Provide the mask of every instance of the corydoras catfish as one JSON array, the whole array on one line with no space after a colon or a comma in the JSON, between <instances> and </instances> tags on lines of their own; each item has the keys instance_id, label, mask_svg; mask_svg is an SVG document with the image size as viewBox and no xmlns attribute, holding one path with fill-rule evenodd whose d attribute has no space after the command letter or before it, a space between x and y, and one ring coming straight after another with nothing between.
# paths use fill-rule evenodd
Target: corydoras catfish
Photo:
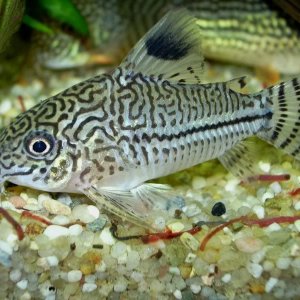
<instances>
[{"instance_id":1,"label":"corydoras catfish","mask_svg":"<svg viewBox=\"0 0 300 300\"><path fill-rule=\"evenodd\" d=\"M201 84L204 62L201 53L201 34L195 20L184 11L174 11L169 13L140 40L127 57L111 74L100 75L79 83L44 101L18 116L11 124L0 132L0 182L7 181L45 191L82 193L112 212L142 225L152 226L152 211L164 211L169 202L168 189L163 185L144 183L149 180L176 172L217 157L233 174L244 177L255 172L251 156L254 150L245 139L255 135L299 159L300 147L300 84L297 78L249 95L238 93L232 87L237 84L244 85L244 79L240 78L227 82Z\"/></svg>"}]
</instances>

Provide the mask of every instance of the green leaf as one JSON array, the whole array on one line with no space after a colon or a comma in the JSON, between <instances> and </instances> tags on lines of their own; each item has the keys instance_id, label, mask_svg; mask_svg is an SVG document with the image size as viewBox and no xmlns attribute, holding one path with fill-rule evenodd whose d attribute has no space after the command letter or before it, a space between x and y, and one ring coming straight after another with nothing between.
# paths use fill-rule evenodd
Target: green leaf
<instances>
[{"instance_id":1,"label":"green leaf","mask_svg":"<svg viewBox=\"0 0 300 300\"><path fill-rule=\"evenodd\" d=\"M0 0L0 52L4 51L11 37L18 29L21 23L23 14L24 13L25 1L23 0L16 0L12 1L8 0Z\"/></svg>"},{"instance_id":2,"label":"green leaf","mask_svg":"<svg viewBox=\"0 0 300 300\"><path fill-rule=\"evenodd\" d=\"M28 15L24 15L23 19L23 23L39 31L49 34L53 34L53 30L51 28L44 24L31 17Z\"/></svg>"},{"instance_id":3,"label":"green leaf","mask_svg":"<svg viewBox=\"0 0 300 300\"><path fill-rule=\"evenodd\" d=\"M38 0L39 6L43 9L52 17L62 22L66 23L72 27L81 35L88 35L88 27L87 22L70 0Z\"/></svg>"}]
</instances>

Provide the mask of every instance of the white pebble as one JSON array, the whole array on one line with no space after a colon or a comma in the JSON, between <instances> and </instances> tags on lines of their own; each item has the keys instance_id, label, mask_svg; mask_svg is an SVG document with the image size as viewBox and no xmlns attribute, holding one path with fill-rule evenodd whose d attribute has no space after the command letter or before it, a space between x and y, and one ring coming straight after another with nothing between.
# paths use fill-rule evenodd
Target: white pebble
<instances>
[{"instance_id":1,"label":"white pebble","mask_svg":"<svg viewBox=\"0 0 300 300\"><path fill-rule=\"evenodd\" d=\"M39 208L38 204L30 203L31 204L27 204L23 207L25 210L34 211L38 211L40 210L40 206Z\"/></svg>"},{"instance_id":2,"label":"white pebble","mask_svg":"<svg viewBox=\"0 0 300 300\"><path fill-rule=\"evenodd\" d=\"M173 232L179 232L183 230L184 228L184 224L180 222L176 222L174 223L168 224L167 227Z\"/></svg>"},{"instance_id":3,"label":"white pebble","mask_svg":"<svg viewBox=\"0 0 300 300\"><path fill-rule=\"evenodd\" d=\"M298 257L294 259L292 263L292 266L295 268L299 268L300 270L300 257Z\"/></svg>"},{"instance_id":4,"label":"white pebble","mask_svg":"<svg viewBox=\"0 0 300 300\"><path fill-rule=\"evenodd\" d=\"M10 202L8 201L3 201L2 200L1 205L2 208L8 210L6 209L15 210L15 206Z\"/></svg>"},{"instance_id":5,"label":"white pebble","mask_svg":"<svg viewBox=\"0 0 300 300\"><path fill-rule=\"evenodd\" d=\"M154 221L152 226L157 230L159 231L164 229L166 225L166 222L164 218L162 217L157 217Z\"/></svg>"},{"instance_id":6,"label":"white pebble","mask_svg":"<svg viewBox=\"0 0 300 300\"><path fill-rule=\"evenodd\" d=\"M263 266L264 270L268 272L272 270L273 268L274 270L274 263L271 261L267 260L263 262Z\"/></svg>"},{"instance_id":7,"label":"white pebble","mask_svg":"<svg viewBox=\"0 0 300 300\"><path fill-rule=\"evenodd\" d=\"M231 274L229 273L227 273L223 275L221 279L224 283L227 283L231 281Z\"/></svg>"},{"instance_id":8,"label":"white pebble","mask_svg":"<svg viewBox=\"0 0 300 300\"><path fill-rule=\"evenodd\" d=\"M74 221L78 220L84 223L90 223L97 219L96 214L99 218L99 211L98 209L98 214L96 213L95 208L97 209L95 206L83 204L82 205L78 205L73 208L72 213L72 217ZM90 207L95 207L93 208Z\"/></svg>"},{"instance_id":9,"label":"white pebble","mask_svg":"<svg viewBox=\"0 0 300 300\"><path fill-rule=\"evenodd\" d=\"M127 282L125 279L126 278L121 277L121 279L120 277L114 285L114 291L116 292L120 292L118 293L124 292L127 288L128 283Z\"/></svg>"},{"instance_id":10,"label":"white pebble","mask_svg":"<svg viewBox=\"0 0 300 300\"><path fill-rule=\"evenodd\" d=\"M88 283L94 283L96 280L96 275L94 274L90 274L92 275L86 275L85 278L85 282Z\"/></svg>"},{"instance_id":11,"label":"white pebble","mask_svg":"<svg viewBox=\"0 0 300 300\"><path fill-rule=\"evenodd\" d=\"M251 236L244 236L239 238L238 238L234 241L236 246L238 249L239 250L246 253L253 253L260 250L263 246L263 242L259 239Z\"/></svg>"},{"instance_id":12,"label":"white pebble","mask_svg":"<svg viewBox=\"0 0 300 300\"><path fill-rule=\"evenodd\" d=\"M69 234L69 229L58 225L49 225L45 230L43 233L45 235L50 239L54 239L61 236L68 236Z\"/></svg>"},{"instance_id":13,"label":"white pebble","mask_svg":"<svg viewBox=\"0 0 300 300\"><path fill-rule=\"evenodd\" d=\"M10 110L12 106L11 101L10 99L6 99L6 98L2 100L0 104L0 114L4 114L3 115Z\"/></svg>"},{"instance_id":14,"label":"white pebble","mask_svg":"<svg viewBox=\"0 0 300 300\"><path fill-rule=\"evenodd\" d=\"M263 172L268 173L270 172L271 167L270 163L266 162L260 161L258 165L259 165L259 167Z\"/></svg>"},{"instance_id":15,"label":"white pebble","mask_svg":"<svg viewBox=\"0 0 300 300\"><path fill-rule=\"evenodd\" d=\"M294 205L295 210L298 210L296 211L300 210L300 201L297 201Z\"/></svg>"},{"instance_id":16,"label":"white pebble","mask_svg":"<svg viewBox=\"0 0 300 300\"><path fill-rule=\"evenodd\" d=\"M112 247L111 252L111 256L115 258L117 258L124 254L125 252L126 254L127 247L125 243L119 241L115 243Z\"/></svg>"},{"instance_id":17,"label":"white pebble","mask_svg":"<svg viewBox=\"0 0 300 300\"><path fill-rule=\"evenodd\" d=\"M192 186L194 190L197 190L202 188L206 186L206 179L202 177L196 176L195 176L192 181Z\"/></svg>"},{"instance_id":18,"label":"white pebble","mask_svg":"<svg viewBox=\"0 0 300 300\"><path fill-rule=\"evenodd\" d=\"M77 282L81 280L82 276L82 272L79 270L71 270L73 271L69 271L67 275L67 280L70 282Z\"/></svg>"},{"instance_id":19,"label":"white pebble","mask_svg":"<svg viewBox=\"0 0 300 300\"><path fill-rule=\"evenodd\" d=\"M252 255L251 260L254 263L260 263L263 259L265 256L266 250L267 249L263 248Z\"/></svg>"},{"instance_id":20,"label":"white pebble","mask_svg":"<svg viewBox=\"0 0 300 300\"><path fill-rule=\"evenodd\" d=\"M187 232L184 232L180 237L181 242L188 248L189 248L193 251L197 251L199 248L199 242L194 236Z\"/></svg>"},{"instance_id":21,"label":"white pebble","mask_svg":"<svg viewBox=\"0 0 300 300\"><path fill-rule=\"evenodd\" d=\"M94 283L84 283L82 289L83 292L86 293L84 292L88 293L94 291L97 287L98 286Z\"/></svg>"},{"instance_id":22,"label":"white pebble","mask_svg":"<svg viewBox=\"0 0 300 300\"><path fill-rule=\"evenodd\" d=\"M19 269L15 269L11 271L9 275L10 280L14 282L18 282L21 278L22 273L21 272Z\"/></svg>"},{"instance_id":23,"label":"white pebble","mask_svg":"<svg viewBox=\"0 0 300 300\"><path fill-rule=\"evenodd\" d=\"M138 282L142 281L144 277L145 276L141 273L136 271L133 271L131 274L130 278L135 281Z\"/></svg>"},{"instance_id":24,"label":"white pebble","mask_svg":"<svg viewBox=\"0 0 300 300\"><path fill-rule=\"evenodd\" d=\"M263 203L268 199L270 199L274 198L274 192L272 191L267 191L262 195L261 200Z\"/></svg>"},{"instance_id":25,"label":"white pebble","mask_svg":"<svg viewBox=\"0 0 300 300\"><path fill-rule=\"evenodd\" d=\"M116 241L112 235L109 229L110 228L104 228L100 234L100 238L103 243L107 245L113 245L117 242Z\"/></svg>"},{"instance_id":26,"label":"white pebble","mask_svg":"<svg viewBox=\"0 0 300 300\"><path fill-rule=\"evenodd\" d=\"M300 232L300 220L296 220L294 223L295 226L298 231Z\"/></svg>"},{"instance_id":27,"label":"white pebble","mask_svg":"<svg viewBox=\"0 0 300 300\"><path fill-rule=\"evenodd\" d=\"M259 278L261 275L263 271L263 267L260 265L256 263L250 263L247 265L247 269L250 274L255 278Z\"/></svg>"},{"instance_id":28,"label":"white pebble","mask_svg":"<svg viewBox=\"0 0 300 300\"><path fill-rule=\"evenodd\" d=\"M1 250L9 255L12 255L13 251L13 250L12 246L8 243L4 241L0 240L0 250Z\"/></svg>"},{"instance_id":29,"label":"white pebble","mask_svg":"<svg viewBox=\"0 0 300 300\"><path fill-rule=\"evenodd\" d=\"M23 293L19 299L22 300L31 300L32 298L29 292L27 291L24 293ZM45 299L48 300L52 300L52 299ZM56 300L54 298L53 300Z\"/></svg>"},{"instance_id":30,"label":"white pebble","mask_svg":"<svg viewBox=\"0 0 300 300\"><path fill-rule=\"evenodd\" d=\"M23 290L25 290L26 289L28 284L28 280L24 279L22 280L18 282L17 281L17 285L16 283L17 287Z\"/></svg>"},{"instance_id":31,"label":"white pebble","mask_svg":"<svg viewBox=\"0 0 300 300\"><path fill-rule=\"evenodd\" d=\"M96 206L92 205L88 205L87 210L89 211L90 215L94 217L95 219L99 218L100 214L100 212L98 208Z\"/></svg>"},{"instance_id":32,"label":"white pebble","mask_svg":"<svg viewBox=\"0 0 300 300\"><path fill-rule=\"evenodd\" d=\"M45 270L49 269L49 264L46 258L44 257L40 257L42 258L38 258L36 262L37 266L38 266L44 269Z\"/></svg>"},{"instance_id":33,"label":"white pebble","mask_svg":"<svg viewBox=\"0 0 300 300\"><path fill-rule=\"evenodd\" d=\"M56 215L52 220L51 218L51 222L56 225L65 225L70 223L70 219L66 216L60 215Z\"/></svg>"},{"instance_id":34,"label":"white pebble","mask_svg":"<svg viewBox=\"0 0 300 300\"><path fill-rule=\"evenodd\" d=\"M225 187L224 187L226 191L230 192L234 192L235 191L237 186L240 182L241 181L237 178L232 178L234 179L230 179L226 184Z\"/></svg>"},{"instance_id":35,"label":"white pebble","mask_svg":"<svg viewBox=\"0 0 300 300\"><path fill-rule=\"evenodd\" d=\"M178 267L169 267L169 272L172 274L180 275L180 271Z\"/></svg>"},{"instance_id":36,"label":"white pebble","mask_svg":"<svg viewBox=\"0 0 300 300\"><path fill-rule=\"evenodd\" d=\"M10 245L14 246L16 241L18 240L18 238L16 234L14 234L10 233L7 238L6 240Z\"/></svg>"},{"instance_id":37,"label":"white pebble","mask_svg":"<svg viewBox=\"0 0 300 300\"><path fill-rule=\"evenodd\" d=\"M138 267L140 263L140 256L138 252L133 250L128 252L128 255L126 263L126 268L130 270L134 269Z\"/></svg>"},{"instance_id":38,"label":"white pebble","mask_svg":"<svg viewBox=\"0 0 300 300\"><path fill-rule=\"evenodd\" d=\"M190 218L197 215L201 212L199 208L199 207L195 206L197 205L192 204L190 205L184 206L182 209L182 210L186 216Z\"/></svg>"},{"instance_id":39,"label":"white pebble","mask_svg":"<svg viewBox=\"0 0 300 300\"><path fill-rule=\"evenodd\" d=\"M273 182L269 187L271 188L275 195L279 194L282 190L281 186L279 182Z\"/></svg>"},{"instance_id":40,"label":"white pebble","mask_svg":"<svg viewBox=\"0 0 300 300\"><path fill-rule=\"evenodd\" d=\"M60 215L65 215L67 216L71 214L71 208L63 204L56 200L49 199L45 199L42 204L45 209L51 214Z\"/></svg>"},{"instance_id":41,"label":"white pebble","mask_svg":"<svg viewBox=\"0 0 300 300\"><path fill-rule=\"evenodd\" d=\"M79 224L75 224L69 227L69 232L71 236L77 236L81 234L83 230L83 227Z\"/></svg>"},{"instance_id":42,"label":"white pebble","mask_svg":"<svg viewBox=\"0 0 300 300\"><path fill-rule=\"evenodd\" d=\"M38 203L41 208L43 208L43 202L46 200L53 200L48 193L42 193L38 195Z\"/></svg>"},{"instance_id":43,"label":"white pebble","mask_svg":"<svg viewBox=\"0 0 300 300\"><path fill-rule=\"evenodd\" d=\"M173 294L175 298L180 300L181 298L182 300L182 295L181 291L177 289L177 290L174 291Z\"/></svg>"},{"instance_id":44,"label":"white pebble","mask_svg":"<svg viewBox=\"0 0 300 300\"><path fill-rule=\"evenodd\" d=\"M272 232L281 230L281 226L277 223L273 223L269 225L266 229L267 232Z\"/></svg>"},{"instance_id":45,"label":"white pebble","mask_svg":"<svg viewBox=\"0 0 300 300\"><path fill-rule=\"evenodd\" d=\"M266 282L265 287L265 291L268 293L272 290L277 283L278 281L278 279L273 277L270 277L268 281Z\"/></svg>"},{"instance_id":46,"label":"white pebble","mask_svg":"<svg viewBox=\"0 0 300 300\"><path fill-rule=\"evenodd\" d=\"M263 207L259 205L255 205L252 209L255 214L256 214L259 219L265 218L264 217L265 215L265 211L264 207Z\"/></svg>"},{"instance_id":47,"label":"white pebble","mask_svg":"<svg viewBox=\"0 0 300 300\"><path fill-rule=\"evenodd\" d=\"M198 294L201 290L201 286L196 284L191 284L190 288L193 294Z\"/></svg>"},{"instance_id":48,"label":"white pebble","mask_svg":"<svg viewBox=\"0 0 300 300\"><path fill-rule=\"evenodd\" d=\"M189 252L185 260L186 263L191 263L195 260L196 256L195 254L190 252L190 254Z\"/></svg>"},{"instance_id":49,"label":"white pebble","mask_svg":"<svg viewBox=\"0 0 300 300\"><path fill-rule=\"evenodd\" d=\"M49 266L57 266L59 262L58 258L55 256L49 256L47 257L46 258L46 259L48 263Z\"/></svg>"},{"instance_id":50,"label":"white pebble","mask_svg":"<svg viewBox=\"0 0 300 300\"><path fill-rule=\"evenodd\" d=\"M282 258L278 258L276 262L276 265L278 269L286 270L290 266L291 260L290 258L286 257L280 257Z\"/></svg>"},{"instance_id":51,"label":"white pebble","mask_svg":"<svg viewBox=\"0 0 300 300\"><path fill-rule=\"evenodd\" d=\"M97 265L96 266L96 271L99 272L105 272L107 268L105 262L103 260Z\"/></svg>"}]
</instances>

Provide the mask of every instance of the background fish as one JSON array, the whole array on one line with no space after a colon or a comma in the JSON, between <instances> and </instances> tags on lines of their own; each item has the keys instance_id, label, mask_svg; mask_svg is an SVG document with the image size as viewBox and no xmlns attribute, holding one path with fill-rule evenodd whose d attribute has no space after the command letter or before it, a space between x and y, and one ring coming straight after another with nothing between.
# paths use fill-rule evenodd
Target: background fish
<instances>
[{"instance_id":1,"label":"background fish","mask_svg":"<svg viewBox=\"0 0 300 300\"><path fill-rule=\"evenodd\" d=\"M173 173L216 157L234 174L245 177L256 173L252 157L255 145L249 143L246 138L256 135L298 159L300 158L299 135L300 84L297 78L251 95L246 95L233 91L236 85L243 87L245 83L244 77L227 82L201 84L201 75L203 71L203 57L200 51L200 31L194 19L181 10L169 13L141 39L120 66L111 73L98 76L82 82L42 102L20 115L5 129L0 132L0 182L7 181L47 191L83 193L112 212L144 226L153 227L153 214L166 212L170 197L168 186L144 183L151 179Z\"/></svg>"},{"instance_id":2,"label":"background fish","mask_svg":"<svg viewBox=\"0 0 300 300\"><path fill-rule=\"evenodd\" d=\"M284 1L272 1L250 0L241 1L231 0L224 1L218 0L207 1L203 0L167 0L155 1L151 0L143 1L139 0L129 1L116 0L112 1L96 0L73 0L73 2L87 21L90 33L90 40L88 44L81 43L81 47L76 46L80 40L74 35L68 41L74 46L67 46L73 51L66 51L66 33L61 27L56 29L56 36L51 37L38 33L34 40L42 39L42 43L35 43L33 55L39 63L50 68L65 68L68 60L67 66L77 66L81 64L96 63L117 63L124 57L141 36L163 16L165 12L173 8L183 7L188 9L196 18L196 22L201 30L203 55L214 60L231 62L251 66L272 68L284 74L296 74L300 72L300 37L299 24L274 3L278 2L282 7ZM93 53L88 53L91 49Z\"/></svg>"}]
</instances>

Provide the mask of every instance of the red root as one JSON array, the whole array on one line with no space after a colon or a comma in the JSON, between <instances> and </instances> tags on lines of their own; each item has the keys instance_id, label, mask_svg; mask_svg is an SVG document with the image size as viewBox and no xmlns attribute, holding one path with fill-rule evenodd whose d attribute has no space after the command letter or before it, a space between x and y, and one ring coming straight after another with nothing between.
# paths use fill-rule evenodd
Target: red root
<instances>
[{"instance_id":1,"label":"red root","mask_svg":"<svg viewBox=\"0 0 300 300\"><path fill-rule=\"evenodd\" d=\"M253 181L270 182L278 182L290 180L290 174L282 174L278 175L268 174L259 174L261 175L252 176L248 178L248 181Z\"/></svg>"},{"instance_id":2,"label":"red root","mask_svg":"<svg viewBox=\"0 0 300 300\"><path fill-rule=\"evenodd\" d=\"M29 218L47 225L53 225L51 224L53 223L48 220L42 217L31 213L32 212L27 211L23 211L21 215L21 217Z\"/></svg>"},{"instance_id":3,"label":"red root","mask_svg":"<svg viewBox=\"0 0 300 300\"><path fill-rule=\"evenodd\" d=\"M200 246L200 251L204 251L207 244L212 237L224 228L237 222L240 222L246 225L250 226L257 225L261 227L266 227L272 224L273 223L293 223L297 220L300 220L300 216L281 216L269 218L261 219L250 219L245 216L241 216L243 217L236 218L229 221L217 227L206 235L202 242Z\"/></svg>"},{"instance_id":4,"label":"red root","mask_svg":"<svg viewBox=\"0 0 300 300\"><path fill-rule=\"evenodd\" d=\"M296 189L291 190L293 191L291 191L287 193L291 196L296 196L300 194L300 188L296 188Z\"/></svg>"},{"instance_id":5,"label":"red root","mask_svg":"<svg viewBox=\"0 0 300 300\"><path fill-rule=\"evenodd\" d=\"M161 239L164 240L175 238L182 235L182 234L186 232L192 234L192 235L197 233L197 232L201 231L201 227L194 227L194 228L184 231L177 232L173 232L170 230L166 230L165 232L149 234L147 235L141 236L141 241L142 239L143 243L150 243L155 242Z\"/></svg>"},{"instance_id":6,"label":"red root","mask_svg":"<svg viewBox=\"0 0 300 300\"><path fill-rule=\"evenodd\" d=\"M26 110L23 97L20 95L18 97L19 102L21 106L21 111L23 112L27 111Z\"/></svg>"},{"instance_id":7,"label":"red root","mask_svg":"<svg viewBox=\"0 0 300 300\"><path fill-rule=\"evenodd\" d=\"M20 224L7 212L4 208L0 207L0 214L4 215L3 216L14 228L15 229L18 236L18 239L21 240L24 238L24 232Z\"/></svg>"}]
</instances>

